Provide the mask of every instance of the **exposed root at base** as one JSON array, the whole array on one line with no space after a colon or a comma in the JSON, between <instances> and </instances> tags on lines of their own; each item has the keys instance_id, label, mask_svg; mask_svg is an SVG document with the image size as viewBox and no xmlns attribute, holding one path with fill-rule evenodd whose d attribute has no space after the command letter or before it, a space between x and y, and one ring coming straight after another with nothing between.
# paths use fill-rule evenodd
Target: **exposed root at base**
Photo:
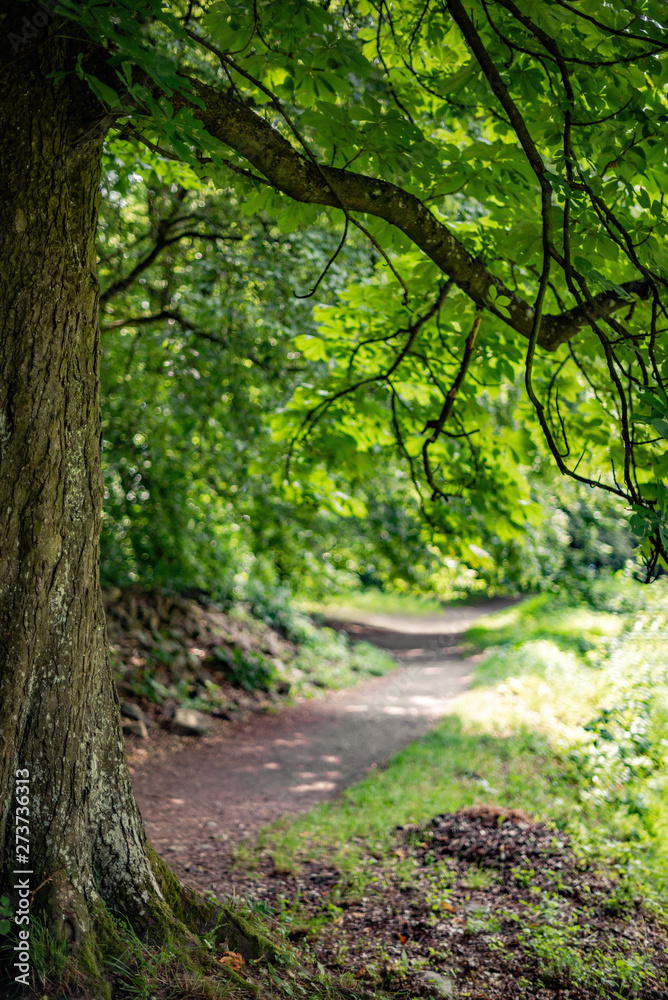
<instances>
[{"instance_id":1,"label":"exposed root at base","mask_svg":"<svg viewBox=\"0 0 668 1000\"><path fill-rule=\"evenodd\" d=\"M279 951L269 938L229 906L203 897L185 885L184 887L147 842L146 854L160 892L137 889L137 896L121 909L132 909L132 917L99 900L88 904L83 895L61 879L54 879L34 905L30 930L30 990L16 985L11 972L15 935L0 943L0 952L6 951L1 974L7 981L0 985L0 995L8 1000L13 996L88 998L95 1000L107 1000L134 995L180 995L197 1000L215 1000L226 995L258 997L260 986L245 979L236 969L219 961L224 952L239 956L239 965L281 960Z\"/></svg>"}]
</instances>

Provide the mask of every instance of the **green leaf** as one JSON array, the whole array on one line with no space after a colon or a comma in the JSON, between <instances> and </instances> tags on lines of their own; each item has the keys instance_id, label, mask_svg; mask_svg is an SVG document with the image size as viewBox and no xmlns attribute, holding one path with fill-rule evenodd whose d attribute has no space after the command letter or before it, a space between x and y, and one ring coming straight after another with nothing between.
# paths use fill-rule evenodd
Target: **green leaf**
<instances>
[{"instance_id":1,"label":"green leaf","mask_svg":"<svg viewBox=\"0 0 668 1000\"><path fill-rule=\"evenodd\" d=\"M653 418L650 422L655 431L663 437L663 438L668 439L668 420L661 418Z\"/></svg>"},{"instance_id":2,"label":"green leaf","mask_svg":"<svg viewBox=\"0 0 668 1000\"><path fill-rule=\"evenodd\" d=\"M119 97L116 91L98 78L89 74L85 74L85 78L92 91L99 100L110 108L119 108L121 104Z\"/></svg>"}]
</instances>

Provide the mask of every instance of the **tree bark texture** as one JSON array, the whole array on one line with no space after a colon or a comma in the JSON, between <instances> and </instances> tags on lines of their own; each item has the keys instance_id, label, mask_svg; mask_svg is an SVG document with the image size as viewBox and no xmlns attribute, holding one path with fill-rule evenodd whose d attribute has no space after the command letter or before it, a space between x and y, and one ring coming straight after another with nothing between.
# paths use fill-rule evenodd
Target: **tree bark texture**
<instances>
[{"instance_id":1,"label":"tree bark texture","mask_svg":"<svg viewBox=\"0 0 668 1000\"><path fill-rule=\"evenodd\" d=\"M134 917L144 915L163 898L147 855L146 837L130 785L99 589L99 540L102 498L98 304L95 245L105 113L84 82L71 74L56 82L48 74L75 65L76 41L43 37L28 42L17 55L7 48L8 22L0 21L5 69L0 76L0 550L0 889L11 889L15 861L14 780L17 769L27 769L30 776L30 848L31 890L41 886L35 900L54 917L60 933L77 943L88 931L94 906L100 901ZM17 3L5 18L19 18L29 8Z\"/></svg>"}]
</instances>

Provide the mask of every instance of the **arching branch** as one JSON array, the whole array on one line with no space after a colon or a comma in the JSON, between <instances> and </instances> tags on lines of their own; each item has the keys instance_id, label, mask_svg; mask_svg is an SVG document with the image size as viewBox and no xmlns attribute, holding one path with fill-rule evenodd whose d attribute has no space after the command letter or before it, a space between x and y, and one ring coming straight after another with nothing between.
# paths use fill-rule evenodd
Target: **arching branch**
<instances>
[{"instance_id":1,"label":"arching branch","mask_svg":"<svg viewBox=\"0 0 668 1000\"><path fill-rule=\"evenodd\" d=\"M193 115L200 119L211 136L235 150L276 188L296 201L338 208L345 204L347 211L369 214L396 226L472 299L478 308L488 310L527 339L531 339L534 317L533 308L487 269L482 261L474 257L453 233L416 196L392 183L348 170L314 163L268 122L236 97L193 79L191 85L206 107L190 106ZM602 293L595 297L594 305L578 306L561 313L543 316L538 341L540 347L552 351L590 325L591 318L602 318L627 305L632 297L645 298L649 293L648 281L642 278L624 283L619 290ZM490 301L489 294L491 286L508 301L508 318L498 312ZM178 107L188 107L187 98L174 94L173 103Z\"/></svg>"}]
</instances>

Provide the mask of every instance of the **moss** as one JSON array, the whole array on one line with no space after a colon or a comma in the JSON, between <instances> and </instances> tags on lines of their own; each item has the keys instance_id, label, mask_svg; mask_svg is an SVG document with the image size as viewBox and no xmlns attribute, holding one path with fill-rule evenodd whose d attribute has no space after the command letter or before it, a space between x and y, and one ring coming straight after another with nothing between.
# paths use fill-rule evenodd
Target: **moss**
<instances>
[{"instance_id":1,"label":"moss","mask_svg":"<svg viewBox=\"0 0 668 1000\"><path fill-rule=\"evenodd\" d=\"M188 887L183 885L158 855L152 846L146 842L146 853L165 901L166 906L171 912L171 924L173 928L173 916L177 918L188 931L196 930L201 933L206 933L215 925L219 911L219 905L205 898Z\"/></svg>"},{"instance_id":2,"label":"moss","mask_svg":"<svg viewBox=\"0 0 668 1000\"><path fill-rule=\"evenodd\" d=\"M101 969L103 961L100 948L94 932L85 939L76 952L75 965L83 974L87 989L91 991L94 996L100 1000L111 1000L111 988Z\"/></svg>"},{"instance_id":3,"label":"moss","mask_svg":"<svg viewBox=\"0 0 668 1000\"><path fill-rule=\"evenodd\" d=\"M116 923L104 905L100 902L91 907L90 913L94 939L97 952L99 957L119 957L123 952L124 948L123 941Z\"/></svg>"},{"instance_id":4,"label":"moss","mask_svg":"<svg viewBox=\"0 0 668 1000\"><path fill-rule=\"evenodd\" d=\"M115 922L103 904L99 902L90 907L90 931L67 958L62 977L63 981L79 986L85 995L93 996L98 1000L111 1000L111 988L104 971L109 959L119 957L124 951L123 941Z\"/></svg>"},{"instance_id":5,"label":"moss","mask_svg":"<svg viewBox=\"0 0 668 1000\"><path fill-rule=\"evenodd\" d=\"M237 913L229 906L224 906L222 910L215 936L215 941L219 942L226 939L233 950L237 951L247 959L275 959L279 957L281 951L266 936L256 929L248 920Z\"/></svg>"},{"instance_id":6,"label":"moss","mask_svg":"<svg viewBox=\"0 0 668 1000\"><path fill-rule=\"evenodd\" d=\"M222 948L237 951L248 961L280 959L281 953L255 923L241 916L232 907L205 898L181 883L148 843L145 850L164 899L153 892L141 915L129 920L117 919L100 899L89 905L86 922L87 931L75 945L49 931L44 934L42 986L52 983L74 988L77 996L106 1000L112 997L111 979L119 974L131 984L152 989L158 981L179 984L188 996L212 999L230 994L257 997L262 988L218 961ZM50 959L58 943L62 952L60 965Z\"/></svg>"},{"instance_id":7,"label":"moss","mask_svg":"<svg viewBox=\"0 0 668 1000\"><path fill-rule=\"evenodd\" d=\"M219 965L218 970L223 970L223 974L232 986L243 990L257 997L261 991L261 987L250 982L228 967Z\"/></svg>"},{"instance_id":8,"label":"moss","mask_svg":"<svg viewBox=\"0 0 668 1000\"><path fill-rule=\"evenodd\" d=\"M196 930L203 935L215 929L214 939L217 943L227 939L231 948L241 953L245 959L275 958L280 952L265 934L255 928L251 922L237 913L229 906L206 899L188 887L183 886L151 846L147 844L147 854L168 908L182 923L189 932ZM170 924L173 930L173 916Z\"/></svg>"}]
</instances>

